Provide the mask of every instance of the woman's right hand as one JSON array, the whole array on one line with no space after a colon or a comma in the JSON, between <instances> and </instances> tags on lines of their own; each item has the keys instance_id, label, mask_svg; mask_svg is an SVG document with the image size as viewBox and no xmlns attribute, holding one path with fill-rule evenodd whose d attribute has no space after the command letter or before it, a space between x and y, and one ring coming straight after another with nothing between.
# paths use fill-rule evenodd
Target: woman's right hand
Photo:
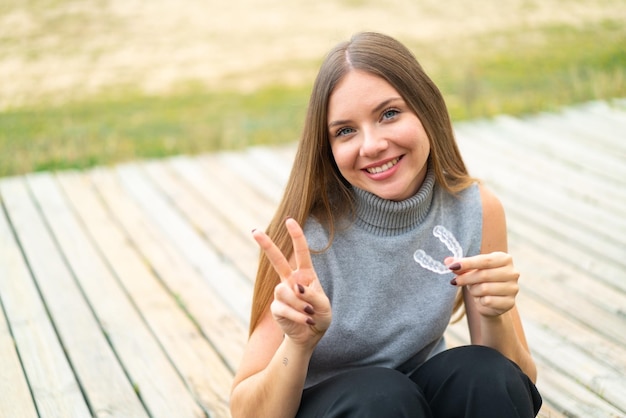
<instances>
[{"instance_id":1,"label":"woman's right hand","mask_svg":"<svg viewBox=\"0 0 626 418\"><path fill-rule=\"evenodd\" d=\"M269 237L264 232L257 230L253 231L253 236L267 257L282 281L276 287L274 293L274 300L271 305L271 312L273 317L279 325L286 336L296 344L314 348L330 325L332 317L332 312L329 300L320 283L313 267L307 242L302 229L296 221L290 218L285 223L293 244L295 264L295 270L291 267L285 256Z\"/></svg>"}]
</instances>

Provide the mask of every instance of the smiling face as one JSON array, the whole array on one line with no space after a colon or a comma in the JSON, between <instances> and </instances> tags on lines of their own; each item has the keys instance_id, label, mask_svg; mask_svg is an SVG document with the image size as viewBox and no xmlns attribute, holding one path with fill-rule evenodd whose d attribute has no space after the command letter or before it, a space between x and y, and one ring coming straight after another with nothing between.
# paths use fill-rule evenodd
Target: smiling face
<instances>
[{"instance_id":1,"label":"smiling face","mask_svg":"<svg viewBox=\"0 0 626 418\"><path fill-rule=\"evenodd\" d=\"M331 149L338 168L343 177L352 185L388 200L400 201L413 196L418 190L426 176L428 159L430 148L428 137L418 117L405 102L400 94L384 79L361 70L350 70L337 85L330 96L328 106L328 126Z\"/></svg>"}]
</instances>

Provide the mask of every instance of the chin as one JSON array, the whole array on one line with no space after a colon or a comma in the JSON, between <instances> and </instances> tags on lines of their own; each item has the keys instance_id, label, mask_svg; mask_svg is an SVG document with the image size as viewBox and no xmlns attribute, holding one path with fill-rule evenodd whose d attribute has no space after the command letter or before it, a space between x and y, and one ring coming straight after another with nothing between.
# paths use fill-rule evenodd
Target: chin
<instances>
[{"instance_id":1,"label":"chin","mask_svg":"<svg viewBox=\"0 0 626 418\"><path fill-rule=\"evenodd\" d=\"M400 201L405 200L411 196L406 196L403 194L397 193L393 193L382 191L384 192L378 193L373 193L375 194L379 197L386 200L396 201Z\"/></svg>"}]
</instances>

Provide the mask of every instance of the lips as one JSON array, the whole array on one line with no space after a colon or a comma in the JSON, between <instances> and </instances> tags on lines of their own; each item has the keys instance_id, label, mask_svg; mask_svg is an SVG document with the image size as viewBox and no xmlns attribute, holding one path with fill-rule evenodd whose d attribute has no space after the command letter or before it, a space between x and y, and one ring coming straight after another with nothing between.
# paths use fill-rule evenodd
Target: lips
<instances>
[{"instance_id":1,"label":"lips","mask_svg":"<svg viewBox=\"0 0 626 418\"><path fill-rule=\"evenodd\" d=\"M384 172L390 169L394 166L400 161L400 157L397 157L380 166L374 167L369 167L365 169L368 173L372 174L376 174Z\"/></svg>"}]
</instances>

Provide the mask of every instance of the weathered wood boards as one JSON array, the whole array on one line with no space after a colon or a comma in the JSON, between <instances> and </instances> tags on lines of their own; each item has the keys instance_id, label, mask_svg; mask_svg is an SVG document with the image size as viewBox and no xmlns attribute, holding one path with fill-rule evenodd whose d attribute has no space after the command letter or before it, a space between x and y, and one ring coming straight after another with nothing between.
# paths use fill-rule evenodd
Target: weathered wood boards
<instances>
[{"instance_id":1,"label":"weathered wood boards","mask_svg":"<svg viewBox=\"0 0 626 418\"><path fill-rule=\"evenodd\" d=\"M296 150L292 145L132 163L77 172L43 173L0 180L0 416L31 417L194 417L199 416L228 417L228 392L245 343L258 250L249 230L266 226L279 200ZM541 416L617 417L626 414L626 153L626 111L592 103L553 114L460 123L455 126L461 148L471 171L498 194L507 210L511 252L522 275L519 307L539 370L539 387L547 404ZM469 342L464 321L449 328L448 341L455 345Z\"/></svg>"}]
</instances>

